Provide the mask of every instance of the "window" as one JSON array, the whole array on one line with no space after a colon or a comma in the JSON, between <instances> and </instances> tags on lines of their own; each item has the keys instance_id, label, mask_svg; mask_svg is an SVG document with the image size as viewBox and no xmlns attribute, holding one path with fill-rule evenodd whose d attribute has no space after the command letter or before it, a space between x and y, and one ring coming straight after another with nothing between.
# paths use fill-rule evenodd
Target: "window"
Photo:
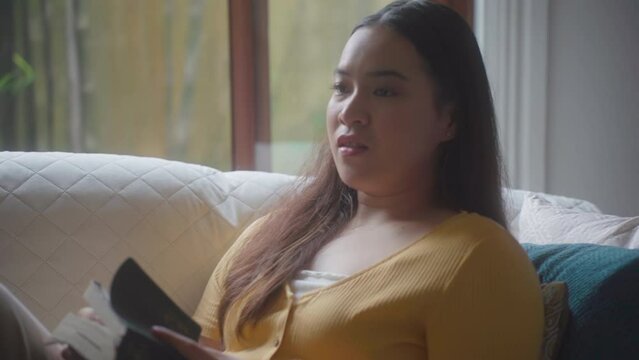
<instances>
[{"instance_id":1,"label":"window","mask_svg":"<svg viewBox=\"0 0 639 360\"><path fill-rule=\"evenodd\" d=\"M188 0L32 1L15 0L3 3L2 19L13 23L13 38L3 39L2 59L10 53L21 54L33 69L35 76L32 85L2 93L2 123L1 148L11 150L44 150L119 153L161 157L204 164L226 170L231 169L231 115L230 104L228 4L226 0ZM24 76L15 63L0 69L0 74L13 73L19 78ZM7 39L13 49L6 49Z\"/></svg>"},{"instance_id":2,"label":"window","mask_svg":"<svg viewBox=\"0 0 639 360\"><path fill-rule=\"evenodd\" d=\"M0 150L44 150L117 153L159 157L203 164L220 169L257 169L295 174L311 150L313 143L324 135L324 115L334 67L354 25L363 17L386 5L391 0L197 0L25 1L13 0L0 3ZM472 0L448 0L450 5L461 10L470 19Z\"/></svg>"}]
</instances>

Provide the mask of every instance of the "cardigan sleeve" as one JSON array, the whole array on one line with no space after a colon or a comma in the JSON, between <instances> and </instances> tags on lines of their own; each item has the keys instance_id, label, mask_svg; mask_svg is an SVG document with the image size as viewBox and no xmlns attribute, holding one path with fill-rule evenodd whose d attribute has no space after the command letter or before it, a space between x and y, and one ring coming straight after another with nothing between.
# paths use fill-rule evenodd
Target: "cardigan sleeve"
<instances>
[{"instance_id":1,"label":"cardigan sleeve","mask_svg":"<svg viewBox=\"0 0 639 360\"><path fill-rule=\"evenodd\" d=\"M443 292L441 301L426 327L426 338L429 360L459 359L492 360L521 359L538 360L541 349L543 326L543 305L537 275L525 252L511 236L505 232L492 239L480 240L467 254L458 267L457 272Z\"/></svg>"},{"instance_id":2,"label":"cardigan sleeve","mask_svg":"<svg viewBox=\"0 0 639 360\"><path fill-rule=\"evenodd\" d=\"M202 327L202 336L216 341L221 343L221 339L217 317L217 311L219 303L223 294L224 282L234 258L243 245L257 229L264 219L260 218L247 227L219 261L208 282L198 306L192 318Z\"/></svg>"}]
</instances>

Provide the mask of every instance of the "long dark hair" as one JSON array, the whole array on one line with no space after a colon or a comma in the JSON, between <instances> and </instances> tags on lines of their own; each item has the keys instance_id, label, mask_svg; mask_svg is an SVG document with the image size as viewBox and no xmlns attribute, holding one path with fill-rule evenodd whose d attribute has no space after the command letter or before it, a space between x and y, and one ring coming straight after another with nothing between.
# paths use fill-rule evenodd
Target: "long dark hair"
<instances>
[{"instance_id":1,"label":"long dark hair","mask_svg":"<svg viewBox=\"0 0 639 360\"><path fill-rule=\"evenodd\" d=\"M464 19L448 7L425 0L400 0L389 4L378 12L365 18L353 31L366 27L381 25L389 27L409 40L419 52L437 87L437 103L453 105L452 117L456 130L454 139L440 145L434 195L439 205L454 210L464 210L485 216L505 226L501 193L501 165L492 99L483 61L473 33ZM243 325L257 322L263 315L283 284L312 261L317 252L351 219L357 208L356 192L344 184L339 177L326 141L321 146L316 159L300 179L295 190L273 211L240 251L229 270L217 315L222 333L228 308L239 299L243 298L239 321L235 330L238 336Z\"/></svg>"}]
</instances>

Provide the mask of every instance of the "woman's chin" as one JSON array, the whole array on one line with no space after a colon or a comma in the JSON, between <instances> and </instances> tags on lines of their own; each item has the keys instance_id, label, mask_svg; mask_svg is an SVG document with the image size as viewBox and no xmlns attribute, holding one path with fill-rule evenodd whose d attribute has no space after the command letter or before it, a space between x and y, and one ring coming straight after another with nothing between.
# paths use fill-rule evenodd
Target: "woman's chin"
<instances>
[{"instance_id":1,"label":"woman's chin","mask_svg":"<svg viewBox=\"0 0 639 360\"><path fill-rule=\"evenodd\" d=\"M349 169L350 170L339 170L338 168L338 173L340 178L343 183L352 188L356 188L357 183L361 181L362 176L358 175L357 172L355 172Z\"/></svg>"},{"instance_id":2,"label":"woman's chin","mask_svg":"<svg viewBox=\"0 0 639 360\"><path fill-rule=\"evenodd\" d=\"M338 168L338 173L342 182L352 189L359 191L365 191L373 186L374 188L372 181L374 178L370 172L363 171L356 169L351 168L341 169Z\"/></svg>"}]
</instances>

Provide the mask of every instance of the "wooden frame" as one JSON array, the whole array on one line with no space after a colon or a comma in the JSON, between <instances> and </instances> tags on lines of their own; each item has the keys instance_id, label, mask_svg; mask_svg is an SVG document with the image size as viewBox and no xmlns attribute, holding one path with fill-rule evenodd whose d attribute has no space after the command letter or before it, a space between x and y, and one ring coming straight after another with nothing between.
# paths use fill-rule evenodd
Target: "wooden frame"
<instances>
[{"instance_id":1,"label":"wooden frame","mask_svg":"<svg viewBox=\"0 0 639 360\"><path fill-rule=\"evenodd\" d=\"M270 170L270 154L260 154L260 164L256 160L256 142L270 143L270 114L268 46L268 2L264 0L229 0L231 79L232 140L232 165L234 170L254 170L259 166L263 170Z\"/></svg>"}]
</instances>

